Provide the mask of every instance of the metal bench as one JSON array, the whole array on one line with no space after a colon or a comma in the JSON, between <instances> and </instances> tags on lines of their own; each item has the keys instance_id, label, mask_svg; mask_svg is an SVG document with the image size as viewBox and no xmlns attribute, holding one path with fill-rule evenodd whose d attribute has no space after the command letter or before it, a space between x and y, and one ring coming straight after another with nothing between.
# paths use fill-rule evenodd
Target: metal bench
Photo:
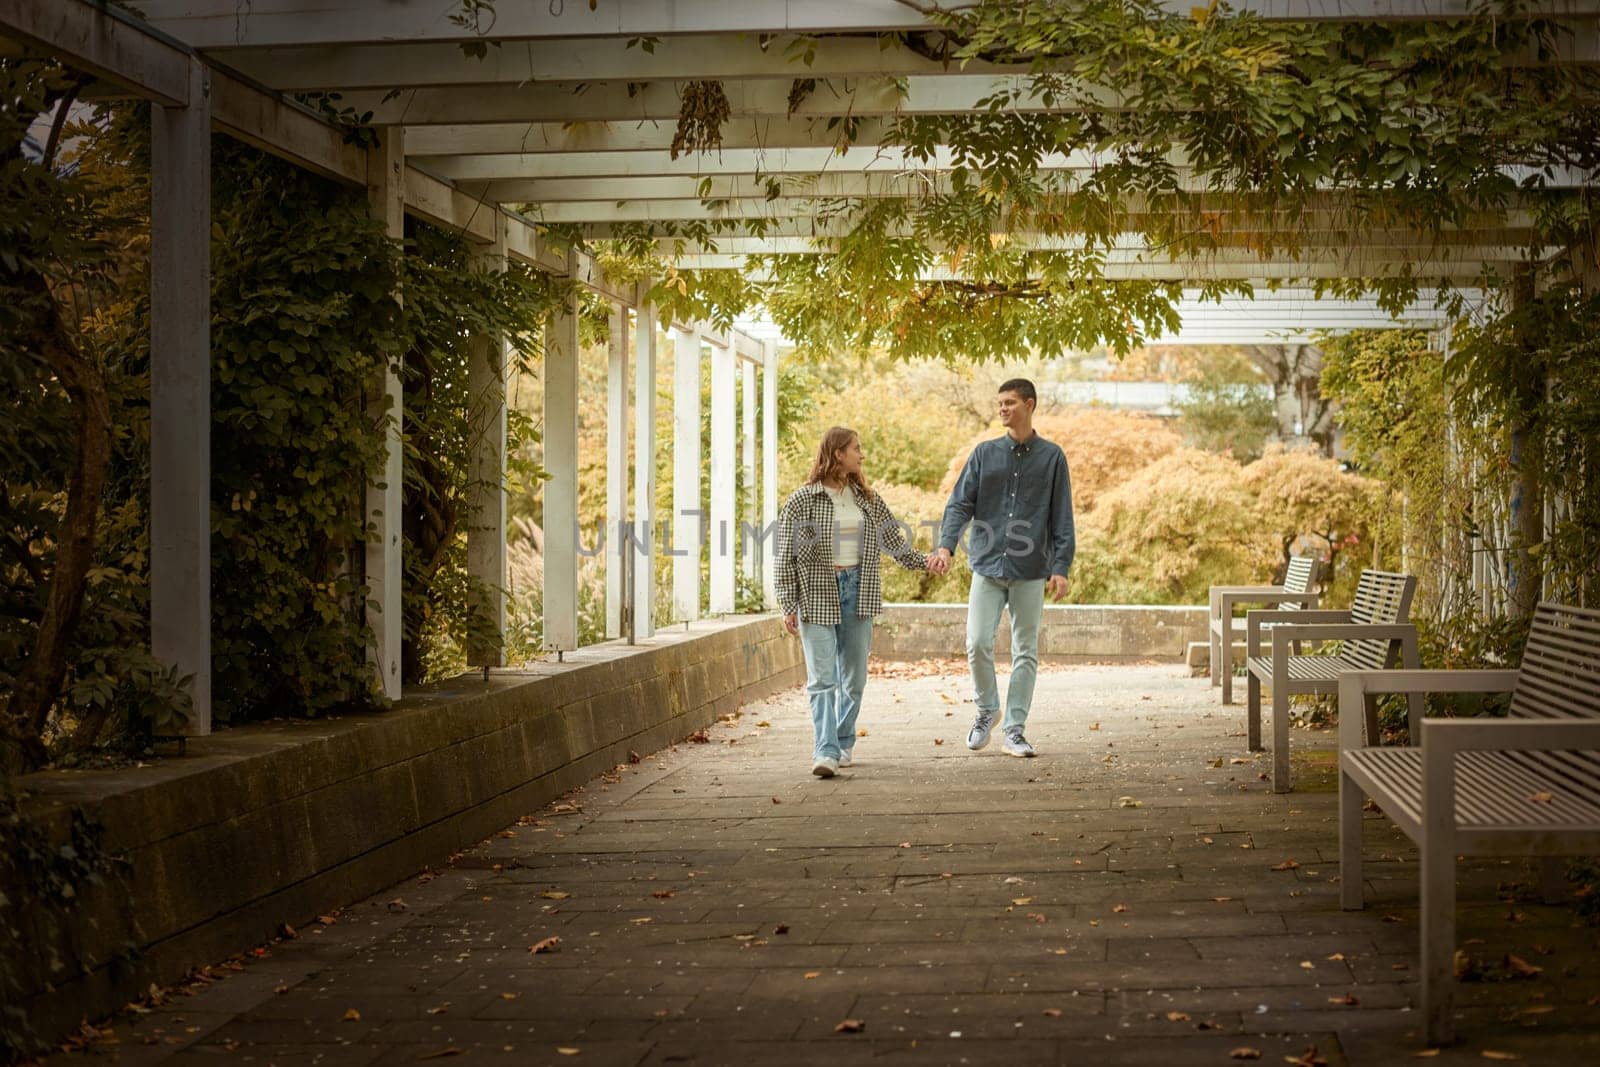
<instances>
[{"instance_id":1,"label":"metal bench","mask_svg":"<svg viewBox=\"0 0 1600 1067\"><path fill-rule=\"evenodd\" d=\"M1289 732L1288 712L1292 694L1336 694L1339 676L1345 671L1383 669L1395 666L1418 667L1417 631L1407 621L1417 579L1406 575L1369 569L1362 571L1350 611L1308 610L1250 610L1246 616L1248 700L1247 742L1251 750L1261 750L1261 697L1263 684L1271 691L1273 720L1273 791L1279 793L1290 791ZM1291 655L1291 643L1339 641L1337 653L1329 655ZM1419 696L1412 701L1411 716L1419 720L1424 702ZM1262 634L1271 633L1271 655L1262 655Z\"/></svg>"},{"instance_id":2,"label":"metal bench","mask_svg":"<svg viewBox=\"0 0 1600 1067\"><path fill-rule=\"evenodd\" d=\"M1600 854L1600 611L1549 603L1539 605L1519 670L1350 672L1339 678L1341 906L1354 910L1363 906L1361 840L1363 799L1369 796L1416 843L1420 856L1422 998L1429 1042L1444 1043L1454 1039L1455 861L1458 855L1555 857ZM1377 747L1375 713L1378 693L1512 692L1507 719L1421 719L1411 734L1412 747Z\"/></svg>"},{"instance_id":3,"label":"metal bench","mask_svg":"<svg viewBox=\"0 0 1600 1067\"><path fill-rule=\"evenodd\" d=\"M1236 634L1242 636L1244 619L1235 617L1234 610L1241 606L1265 604L1275 601L1280 611L1318 607L1319 595L1310 591L1320 562L1313 557L1295 556L1290 558L1282 585L1236 586L1211 586L1209 598L1209 661L1211 684L1222 688L1222 703L1232 703L1232 653Z\"/></svg>"}]
</instances>

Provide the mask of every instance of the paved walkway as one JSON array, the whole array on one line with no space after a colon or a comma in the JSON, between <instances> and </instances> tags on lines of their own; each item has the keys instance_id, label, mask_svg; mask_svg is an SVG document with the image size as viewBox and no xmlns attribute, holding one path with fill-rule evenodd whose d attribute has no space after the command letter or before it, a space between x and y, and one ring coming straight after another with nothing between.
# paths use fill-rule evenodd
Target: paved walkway
<instances>
[{"instance_id":1,"label":"paved walkway","mask_svg":"<svg viewBox=\"0 0 1600 1067\"><path fill-rule=\"evenodd\" d=\"M1340 912L1330 734L1295 733L1300 792L1274 797L1265 780L1269 759L1244 752L1243 710L1218 708L1212 688L1175 667L1058 667L1041 674L1030 735L1042 755L1030 762L963 748L971 710L962 676L893 665L869 684L857 765L829 783L809 777L810 726L801 691L789 691L708 732L708 739L624 767L460 855L451 867L410 881L213 972L214 977L132 1022L119 1019L94 1047L116 1063L377 1064L433 1059L512 1064L1056 1064L1230 1064L1258 1054L1262 1063L1396 1064L1424 1054L1416 999L1417 883L1407 843L1376 814L1367 821L1368 909ZM1600 1056L1600 958L1595 930L1576 925L1570 909L1507 901L1514 884L1534 881L1520 864L1463 865L1462 939L1485 979L1462 986L1462 1042L1430 1062L1595 1063ZM1511 980L1508 953L1543 968L1534 979Z\"/></svg>"}]
</instances>

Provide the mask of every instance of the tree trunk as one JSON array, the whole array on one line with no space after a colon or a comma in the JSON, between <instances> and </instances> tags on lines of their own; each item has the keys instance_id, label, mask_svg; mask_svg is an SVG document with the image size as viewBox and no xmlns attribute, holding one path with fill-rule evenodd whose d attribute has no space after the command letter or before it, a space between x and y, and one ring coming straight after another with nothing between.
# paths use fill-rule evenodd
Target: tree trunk
<instances>
[{"instance_id":1,"label":"tree trunk","mask_svg":"<svg viewBox=\"0 0 1600 1067\"><path fill-rule=\"evenodd\" d=\"M0 764L10 774L38 767L45 757L41 736L49 711L57 699L66 669L68 651L80 617L88 572L93 562L101 497L111 461L111 416L105 384L99 369L81 355L58 317L32 339L70 397L76 419L76 458L69 478L67 504L57 538L57 551L47 604L36 634L34 649L18 676L5 716Z\"/></svg>"}]
</instances>

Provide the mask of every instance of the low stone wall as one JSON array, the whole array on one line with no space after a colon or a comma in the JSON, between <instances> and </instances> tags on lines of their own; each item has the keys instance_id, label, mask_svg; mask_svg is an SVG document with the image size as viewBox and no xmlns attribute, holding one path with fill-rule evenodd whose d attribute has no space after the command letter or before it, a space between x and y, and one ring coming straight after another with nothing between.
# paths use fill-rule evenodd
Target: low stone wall
<instances>
[{"instance_id":1,"label":"low stone wall","mask_svg":"<svg viewBox=\"0 0 1600 1067\"><path fill-rule=\"evenodd\" d=\"M1190 642L1207 640L1205 607L1057 605L1046 604L1040 632L1040 657L1047 662L1103 662L1154 660L1184 662ZM889 604L875 627L872 655L889 659L914 659L965 654L966 604ZM1010 644L1009 622L1003 618L996 640L997 659L1008 659Z\"/></svg>"},{"instance_id":2,"label":"low stone wall","mask_svg":"<svg viewBox=\"0 0 1600 1067\"><path fill-rule=\"evenodd\" d=\"M190 742L187 755L128 770L43 773L22 780L27 816L58 842L68 842L74 821L93 827L104 851L118 859L104 885L80 893L75 911L59 925L42 912L22 915L24 959L5 963L22 989L8 989L40 1035L62 1035L83 1020L106 1016L156 982L163 984L273 937L284 923L296 924L379 891L506 825L622 761L670 745L743 704L804 680L800 643L783 634L779 620L769 616L678 627L636 647L614 642L568 654L566 661L497 672L486 682L477 673L414 692L388 712L241 727Z\"/></svg>"}]
</instances>

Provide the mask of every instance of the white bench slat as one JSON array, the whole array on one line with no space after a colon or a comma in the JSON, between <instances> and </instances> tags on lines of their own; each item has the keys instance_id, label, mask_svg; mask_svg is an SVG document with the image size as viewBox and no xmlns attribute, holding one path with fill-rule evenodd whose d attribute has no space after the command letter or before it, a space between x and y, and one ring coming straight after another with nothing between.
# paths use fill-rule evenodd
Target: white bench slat
<instances>
[{"instance_id":1,"label":"white bench slat","mask_svg":"<svg viewBox=\"0 0 1600 1067\"><path fill-rule=\"evenodd\" d=\"M1519 832L1530 825L1544 829L1600 829L1600 796L1576 791L1558 791L1501 752L1469 752L1458 755L1456 771L1456 825L1459 830ZM1350 763L1367 771L1364 776L1373 796L1399 805L1414 826L1420 821L1422 801L1422 760L1420 750L1412 748L1366 748L1348 754ZM1553 795L1548 803L1530 799L1535 793L1548 791Z\"/></svg>"}]
</instances>

